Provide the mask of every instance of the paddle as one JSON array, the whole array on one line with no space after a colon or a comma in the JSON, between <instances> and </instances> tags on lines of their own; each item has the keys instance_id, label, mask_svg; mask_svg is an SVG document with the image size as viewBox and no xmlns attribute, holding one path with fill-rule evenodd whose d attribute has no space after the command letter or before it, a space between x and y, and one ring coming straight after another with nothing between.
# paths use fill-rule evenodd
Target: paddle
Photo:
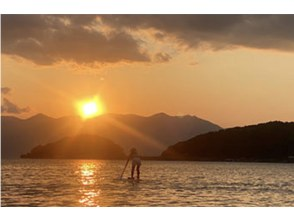
<instances>
[{"instance_id":1,"label":"paddle","mask_svg":"<svg viewBox=\"0 0 294 220\"><path fill-rule=\"evenodd\" d=\"M129 157L128 159L123 170L121 174L120 179L122 179L124 173L129 161Z\"/></svg>"}]
</instances>

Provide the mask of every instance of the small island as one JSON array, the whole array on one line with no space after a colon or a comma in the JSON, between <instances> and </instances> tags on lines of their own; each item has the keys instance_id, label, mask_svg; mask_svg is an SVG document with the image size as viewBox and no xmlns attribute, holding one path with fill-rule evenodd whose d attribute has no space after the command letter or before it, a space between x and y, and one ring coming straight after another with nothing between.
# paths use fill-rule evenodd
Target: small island
<instances>
[{"instance_id":1,"label":"small island","mask_svg":"<svg viewBox=\"0 0 294 220\"><path fill-rule=\"evenodd\" d=\"M197 136L186 141L180 142L170 147L162 153L161 158L165 160L184 160L207 161L231 161L254 162L293 162L294 148L294 122L277 122L270 122L261 124L242 127L238 127L226 129Z\"/></svg>"},{"instance_id":2,"label":"small island","mask_svg":"<svg viewBox=\"0 0 294 220\"><path fill-rule=\"evenodd\" d=\"M111 159L125 159L127 155L125 155L122 147L114 143L108 139L95 135L81 134L83 135L79 135L71 137L67 137L55 142L44 145L39 145L33 148L29 153L21 155L21 158L46 159Z\"/></svg>"}]
</instances>

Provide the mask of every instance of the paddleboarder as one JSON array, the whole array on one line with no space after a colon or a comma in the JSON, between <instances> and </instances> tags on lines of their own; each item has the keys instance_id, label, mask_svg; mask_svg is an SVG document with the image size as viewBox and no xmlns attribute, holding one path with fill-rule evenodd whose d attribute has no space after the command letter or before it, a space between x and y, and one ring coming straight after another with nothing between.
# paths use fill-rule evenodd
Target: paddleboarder
<instances>
[{"instance_id":1,"label":"paddleboarder","mask_svg":"<svg viewBox=\"0 0 294 220\"><path fill-rule=\"evenodd\" d=\"M134 172L136 168L137 174L137 179L140 179L140 172L141 160L139 155L136 149L137 148L132 148L130 151L129 160L133 160L132 161L131 178L134 179Z\"/></svg>"}]
</instances>

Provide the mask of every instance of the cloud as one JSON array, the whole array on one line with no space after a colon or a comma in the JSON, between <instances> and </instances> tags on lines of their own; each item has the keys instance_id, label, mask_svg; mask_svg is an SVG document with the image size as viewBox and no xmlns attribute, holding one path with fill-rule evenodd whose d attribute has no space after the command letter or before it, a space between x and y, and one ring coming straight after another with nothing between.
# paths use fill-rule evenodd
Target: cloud
<instances>
[{"instance_id":1,"label":"cloud","mask_svg":"<svg viewBox=\"0 0 294 220\"><path fill-rule=\"evenodd\" d=\"M172 58L167 47L172 47L180 51L184 49L209 49L216 50L231 49L241 47L264 49L271 49L294 52L294 15L1 15L2 27L2 54L16 55L32 61L40 65L50 65L62 61L68 61L81 64L129 62L167 62ZM153 39L145 38L139 34L142 30L147 31L153 29ZM161 48L155 48L156 43L167 44Z\"/></svg>"},{"instance_id":2,"label":"cloud","mask_svg":"<svg viewBox=\"0 0 294 220\"><path fill-rule=\"evenodd\" d=\"M189 63L189 65L194 66L198 65L199 63L197 61L193 61Z\"/></svg>"},{"instance_id":3,"label":"cloud","mask_svg":"<svg viewBox=\"0 0 294 220\"><path fill-rule=\"evenodd\" d=\"M19 114L27 112L31 111L29 107L23 108L18 107L17 105L13 103L8 99L4 97L3 96L3 100L1 104L1 113L6 113ZM1 90L1 94L4 96L9 94L11 90L10 88L6 87L2 87Z\"/></svg>"},{"instance_id":4,"label":"cloud","mask_svg":"<svg viewBox=\"0 0 294 220\"><path fill-rule=\"evenodd\" d=\"M10 101L6 98L3 98L3 101L1 107L1 112L4 113L20 114L23 113L28 112L31 110L27 107L25 108L21 108L16 105Z\"/></svg>"},{"instance_id":5,"label":"cloud","mask_svg":"<svg viewBox=\"0 0 294 220\"><path fill-rule=\"evenodd\" d=\"M153 28L161 32L155 36L160 39L166 36L173 36L178 43L188 48L197 48L202 47L217 50L238 47L245 47L263 49L273 49L285 51L294 51L294 15L105 15L101 17L104 22L118 28L142 29Z\"/></svg>"},{"instance_id":6,"label":"cloud","mask_svg":"<svg viewBox=\"0 0 294 220\"><path fill-rule=\"evenodd\" d=\"M99 32L93 25L96 21L96 16L88 15L73 15L69 16L63 15L2 15L2 53L10 55L16 55L32 61L37 64L42 65L50 65L60 61L70 61L78 63L111 63L123 61L134 62L146 62L150 60L149 56L145 53L141 51L139 43L132 36L125 32L118 31L114 31L106 36L104 32Z\"/></svg>"},{"instance_id":7,"label":"cloud","mask_svg":"<svg viewBox=\"0 0 294 220\"><path fill-rule=\"evenodd\" d=\"M11 89L7 87L2 87L1 89L1 93L4 95L6 95L10 93Z\"/></svg>"},{"instance_id":8,"label":"cloud","mask_svg":"<svg viewBox=\"0 0 294 220\"><path fill-rule=\"evenodd\" d=\"M163 62L167 62L172 58L169 54L162 52L158 52L160 53L156 53L155 56L155 61L158 62L162 63Z\"/></svg>"}]
</instances>

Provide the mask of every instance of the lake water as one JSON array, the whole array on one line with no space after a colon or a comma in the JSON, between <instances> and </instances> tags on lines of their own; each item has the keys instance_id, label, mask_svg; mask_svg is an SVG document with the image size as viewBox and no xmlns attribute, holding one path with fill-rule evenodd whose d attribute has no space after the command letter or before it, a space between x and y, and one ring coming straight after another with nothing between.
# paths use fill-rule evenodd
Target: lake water
<instances>
[{"instance_id":1,"label":"lake water","mask_svg":"<svg viewBox=\"0 0 294 220\"><path fill-rule=\"evenodd\" d=\"M60 206L64 207L73 206L109 206L113 207L122 206L145 206L149 207L158 206L163 207L180 206L195 206L199 207L208 206L294 206L294 164L246 163L202 162L145 161L144 160L141 169L141 182L126 180L130 172L130 167L126 170L123 181L119 178L126 161L80 160L20 160L2 160L1 187L1 206Z\"/></svg>"}]
</instances>

